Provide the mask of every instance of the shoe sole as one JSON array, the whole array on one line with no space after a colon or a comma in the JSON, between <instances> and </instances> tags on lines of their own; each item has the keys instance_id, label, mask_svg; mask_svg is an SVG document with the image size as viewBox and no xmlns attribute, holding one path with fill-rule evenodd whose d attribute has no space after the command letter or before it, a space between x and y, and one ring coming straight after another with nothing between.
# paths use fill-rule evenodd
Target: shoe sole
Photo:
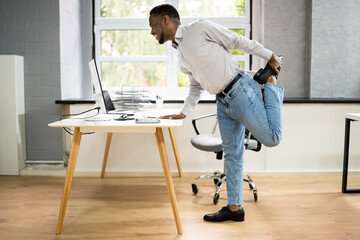
<instances>
[{"instance_id":1,"label":"shoe sole","mask_svg":"<svg viewBox=\"0 0 360 240\"><path fill-rule=\"evenodd\" d=\"M275 72L270 66L267 62L267 64L266 66L263 70L262 68L257 71L253 78L253 79L257 81L261 85L266 83L268 79L271 75L275 75L276 79L277 78L277 74Z\"/></svg>"},{"instance_id":2,"label":"shoe sole","mask_svg":"<svg viewBox=\"0 0 360 240\"><path fill-rule=\"evenodd\" d=\"M242 222L244 221L244 217L240 217L242 218L229 219L223 220L215 220L205 219L204 217L204 221L211 222L222 222L229 221Z\"/></svg>"}]
</instances>

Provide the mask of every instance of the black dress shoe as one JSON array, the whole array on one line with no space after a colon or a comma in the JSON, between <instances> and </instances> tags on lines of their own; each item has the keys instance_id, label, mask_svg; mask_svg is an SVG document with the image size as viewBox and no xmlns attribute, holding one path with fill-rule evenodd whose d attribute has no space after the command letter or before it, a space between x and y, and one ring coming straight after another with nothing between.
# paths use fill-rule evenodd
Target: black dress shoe
<instances>
[{"instance_id":1,"label":"black dress shoe","mask_svg":"<svg viewBox=\"0 0 360 240\"><path fill-rule=\"evenodd\" d=\"M216 213L210 214L205 215L204 218L205 221L214 222L221 222L229 220L236 221L244 221L244 219L245 213L243 208L242 208L239 210L235 211L231 211L228 206L226 206Z\"/></svg>"},{"instance_id":2,"label":"black dress shoe","mask_svg":"<svg viewBox=\"0 0 360 240\"><path fill-rule=\"evenodd\" d=\"M270 67L269 63L267 63L266 67L264 69L260 68L255 74L253 78L255 80L261 85L266 83L268 78L272 75L276 75L275 76L277 79L277 75L274 70Z\"/></svg>"}]
</instances>

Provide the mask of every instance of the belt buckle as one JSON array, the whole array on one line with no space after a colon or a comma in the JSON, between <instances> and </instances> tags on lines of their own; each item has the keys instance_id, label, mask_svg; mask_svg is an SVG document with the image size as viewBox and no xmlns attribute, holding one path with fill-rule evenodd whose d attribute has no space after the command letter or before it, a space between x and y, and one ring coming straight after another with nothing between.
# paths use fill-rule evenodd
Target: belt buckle
<instances>
[{"instance_id":1,"label":"belt buckle","mask_svg":"<svg viewBox=\"0 0 360 240\"><path fill-rule=\"evenodd\" d=\"M226 96L226 92L225 94L224 90L223 90L216 95L222 98Z\"/></svg>"}]
</instances>

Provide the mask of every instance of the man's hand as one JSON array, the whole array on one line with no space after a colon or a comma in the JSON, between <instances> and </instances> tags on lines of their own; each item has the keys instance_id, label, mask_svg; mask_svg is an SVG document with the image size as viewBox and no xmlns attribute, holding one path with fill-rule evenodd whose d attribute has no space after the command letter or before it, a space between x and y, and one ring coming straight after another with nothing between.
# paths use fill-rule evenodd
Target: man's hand
<instances>
[{"instance_id":1,"label":"man's hand","mask_svg":"<svg viewBox=\"0 0 360 240\"><path fill-rule=\"evenodd\" d=\"M278 56L273 53L269 61L269 63L270 67L274 70L277 75L281 74L280 73L280 72L282 65L282 59Z\"/></svg>"},{"instance_id":2,"label":"man's hand","mask_svg":"<svg viewBox=\"0 0 360 240\"><path fill-rule=\"evenodd\" d=\"M180 114L166 115L159 117L159 119L184 119L186 116L182 113L178 113Z\"/></svg>"}]
</instances>

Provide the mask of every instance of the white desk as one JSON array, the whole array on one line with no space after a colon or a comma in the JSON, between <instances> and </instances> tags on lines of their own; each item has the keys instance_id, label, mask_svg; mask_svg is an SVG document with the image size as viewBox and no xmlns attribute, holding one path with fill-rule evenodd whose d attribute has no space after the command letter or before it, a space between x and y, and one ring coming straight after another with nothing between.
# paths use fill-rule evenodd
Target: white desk
<instances>
[{"instance_id":1,"label":"white desk","mask_svg":"<svg viewBox=\"0 0 360 240\"><path fill-rule=\"evenodd\" d=\"M360 193L360 189L347 189L348 166L349 155L349 151L350 131L350 123L353 121L360 121L360 113L348 113L346 114L345 115L345 137L344 150L343 169L342 188L342 192L345 193Z\"/></svg>"},{"instance_id":2,"label":"white desk","mask_svg":"<svg viewBox=\"0 0 360 240\"><path fill-rule=\"evenodd\" d=\"M161 120L161 123L153 124L135 124L135 120L123 121L117 121L113 120L105 121L97 121L95 122L82 119L64 119L66 120L59 121L49 124L50 127L63 127L74 128L74 132L69 159L60 209L57 228L57 234L61 233L68 200L73 176L77 157L81 140L82 133L87 132L108 132L107 140L101 177L104 177L107 159L113 132L128 133L136 132L155 133L158 148L168 191L178 234L182 234L182 230L176 198L167 155L162 128L166 127L169 128L170 135L180 176L182 176L180 163L173 128L183 126L183 120ZM104 115L100 115L95 118L100 118L104 117L109 118L114 118L114 116Z\"/></svg>"}]
</instances>

